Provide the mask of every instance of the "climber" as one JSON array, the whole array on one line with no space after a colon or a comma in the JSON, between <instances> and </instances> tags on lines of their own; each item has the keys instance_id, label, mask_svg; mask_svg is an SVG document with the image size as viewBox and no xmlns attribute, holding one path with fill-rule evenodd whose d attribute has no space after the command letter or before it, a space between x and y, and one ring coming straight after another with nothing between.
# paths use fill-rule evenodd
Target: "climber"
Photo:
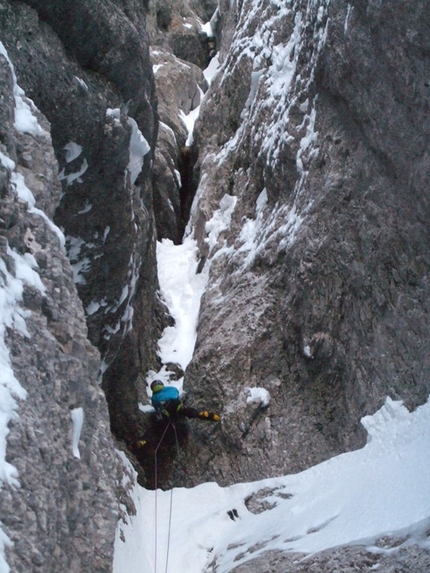
<instances>
[{"instance_id":1,"label":"climber","mask_svg":"<svg viewBox=\"0 0 430 573\"><path fill-rule=\"evenodd\" d=\"M178 416L183 416L189 418L197 418L205 420L216 421L220 421L220 416L217 414L206 410L200 411L194 408L185 406L180 398L177 388L170 386L165 386L164 383L159 380L154 380L151 384L152 395L151 402L158 415L167 418Z\"/></svg>"}]
</instances>

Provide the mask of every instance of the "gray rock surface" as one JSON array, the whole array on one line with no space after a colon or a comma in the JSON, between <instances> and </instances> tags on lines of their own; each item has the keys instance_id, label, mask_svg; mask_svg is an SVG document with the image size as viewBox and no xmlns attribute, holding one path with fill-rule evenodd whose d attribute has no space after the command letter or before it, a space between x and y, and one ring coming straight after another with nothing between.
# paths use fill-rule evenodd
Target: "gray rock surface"
<instances>
[{"instance_id":1,"label":"gray rock surface","mask_svg":"<svg viewBox=\"0 0 430 573\"><path fill-rule=\"evenodd\" d=\"M69 262L50 224L17 198L10 168L0 167L0 254L10 276L16 275L15 256L33 255L46 292L27 284L21 301L29 337L22 328L8 328L6 339L16 377L28 393L10 427L6 459L17 468L21 489L6 482L0 494L0 521L13 542L6 556L13 572L110 572L119 500L133 510L124 488L117 486L122 468L114 453L109 424L124 448L135 440L149 421L138 410L138 398L146 399L146 371L159 367L155 344L168 318L157 296L155 237L180 241L197 174L201 175L191 222L210 281L202 303L195 356L186 373L185 386L192 403L221 411L221 424L190 423L180 434L185 474L166 453L161 485L191 485L208 480L226 484L298 471L338 453L361 446L366 439L359 418L376 410L388 394L414 408L429 394L429 178L429 4L423 0L313 2L307 0L244 2L215 1L65 0L0 1L0 35L15 66L19 82L40 109L44 135L22 134L13 129L12 79L7 63L0 56L0 151L14 161L36 199L36 205L64 229ZM429 569L428 550L411 539L392 537L363 546L334 549L312 556L258 553L233 571L241 572L423 571ZM205 100L193 145L186 145L187 132L178 114L193 110L206 86L201 72L216 47L223 65ZM71 412L83 407L85 418L78 459L73 453ZM148 145L141 169L130 166L130 140L143 150L137 127ZM250 512L270 511L264 493L246 501ZM217 45L202 33L201 25L211 17ZM223 228L206 225L215 214L225 221ZM100 385L101 378L109 404L110 421Z\"/></svg>"},{"instance_id":2,"label":"gray rock surface","mask_svg":"<svg viewBox=\"0 0 430 573\"><path fill-rule=\"evenodd\" d=\"M148 7L148 28L151 46L156 46L172 53L177 57L185 61L192 63L203 69L207 66L210 49L207 36L202 29L203 25L209 21L216 8L215 2L211 0L206 2L183 0L174 0L168 3L161 0L150 0Z\"/></svg>"},{"instance_id":3,"label":"gray rock surface","mask_svg":"<svg viewBox=\"0 0 430 573\"><path fill-rule=\"evenodd\" d=\"M158 239L169 238L176 244L180 243L189 217L189 210L195 190L192 171L197 155L193 148L192 141L188 141L187 116L200 105L203 93L207 90L208 86L202 70L191 62L184 62L169 51L156 47L151 50L156 87L158 95L158 113L160 122L153 169L153 201Z\"/></svg>"},{"instance_id":4,"label":"gray rock surface","mask_svg":"<svg viewBox=\"0 0 430 573\"><path fill-rule=\"evenodd\" d=\"M197 157L197 153L192 141L188 139L188 130L185 124L186 116L200 105L202 97L208 86L203 74L203 70L215 53L215 38L207 35L203 28L204 24L208 22L216 9L215 2L206 2L182 0L166 3L151 0L149 4L148 19L148 29L156 88L158 96L159 134L155 152L153 172L154 210L158 239L167 238L178 244L182 239L184 230L188 222L191 205L196 189L196 183L193 170Z\"/></svg>"},{"instance_id":5,"label":"gray rock surface","mask_svg":"<svg viewBox=\"0 0 430 573\"><path fill-rule=\"evenodd\" d=\"M128 0L118 4L110 0L71 2L56 0L48 4L35 0L27 3L2 1L0 5L0 32L15 66L19 82L51 123L53 144L59 165L62 188L61 202L55 213L55 221L64 231L75 280L86 312L90 340L101 351L102 359L103 387L109 400L112 428L119 437L132 441L140 432L140 414L137 406L139 395L146 395L142 373L157 366L156 343L162 327L164 312L156 295L155 233L152 203L152 151L157 136L156 99L145 25L145 7L140 1ZM138 147L142 147L137 127L145 139L146 152L140 172ZM131 141L135 142L131 157Z\"/></svg>"},{"instance_id":6,"label":"gray rock surface","mask_svg":"<svg viewBox=\"0 0 430 573\"><path fill-rule=\"evenodd\" d=\"M376 570L380 573L420 573L429 569L430 565L430 556L428 551L416 544L403 544L405 540L401 539L382 539L378 541L380 547L365 548L361 546L332 549L310 556L299 554L289 554L268 552L257 558L249 560L244 564L232 569L230 573L253 573L257 571L261 573L342 573L368 573Z\"/></svg>"},{"instance_id":7,"label":"gray rock surface","mask_svg":"<svg viewBox=\"0 0 430 573\"><path fill-rule=\"evenodd\" d=\"M185 386L191 401L221 411L223 419L219 427L196 426L189 442L187 484L214 478L223 484L298 471L340 452L360 447L366 439L359 418L376 411L388 395L413 408L427 399L430 379L429 334L429 165L429 4L423 1L316 3L304 1L289 2L289 11L272 2L261 2L256 10L250 2L235 4L220 2L219 13L222 67L205 100L198 125L199 166L202 176L191 218L203 258L210 266L209 285L202 302L195 355L186 373ZM206 224L216 213L232 220L217 237ZM264 388L271 396L269 406L250 400L250 388Z\"/></svg>"},{"instance_id":8,"label":"gray rock surface","mask_svg":"<svg viewBox=\"0 0 430 573\"><path fill-rule=\"evenodd\" d=\"M40 127L38 134L15 129L13 86L9 62L0 55L1 141L0 188L0 245L2 290L12 295L16 287L10 282L22 280L24 285L18 314L22 321L14 320L4 332L14 374L26 394L17 395L17 411L9 426L6 459L17 471L17 477L4 479L0 496L0 522L11 543L6 549L6 558L11 571L18 573L41 572L106 572L111 570L113 546L118 510L120 467L111 436L105 397L97 382L101 356L89 342L84 312L75 287L71 266L57 234L47 217L52 217L60 199L61 187L58 180L58 167L51 141L49 122L34 109ZM84 421L77 452L73 450L73 430L72 413L81 407ZM18 196L19 186L25 183L32 191L36 200L36 210ZM39 285L32 277L29 264L41 281Z\"/></svg>"}]
</instances>

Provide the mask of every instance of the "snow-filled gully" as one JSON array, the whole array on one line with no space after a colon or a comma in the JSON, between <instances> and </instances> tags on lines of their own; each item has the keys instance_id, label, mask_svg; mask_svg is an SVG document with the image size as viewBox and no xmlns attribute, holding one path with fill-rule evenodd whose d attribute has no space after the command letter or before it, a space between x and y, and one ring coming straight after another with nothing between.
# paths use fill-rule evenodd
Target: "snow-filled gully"
<instances>
[{"instance_id":1,"label":"snow-filled gully","mask_svg":"<svg viewBox=\"0 0 430 573\"><path fill-rule=\"evenodd\" d=\"M377 556L383 551L374 544L383 535L402 537L396 550L411 542L430 550L430 542L425 533L430 525L430 402L410 413L402 403L387 399L383 407L373 415L363 418L362 423L368 433L368 442L362 449L337 456L298 474L221 487L214 483L205 483L193 488L176 488L172 491L148 491L126 477L126 486L130 488L137 512L118 525L113 573L153 573L155 569L164 570L168 556L168 570L178 573L228 572L269 550L306 555L341 546L362 545ZM196 327L201 297L206 287L210 263L206 263L202 273L197 274L197 245L189 232L180 246L165 240L158 244L157 253L161 293L175 320L175 326L166 328L159 343L161 363L177 362L184 370L191 359L196 338ZM267 200L263 192L258 200L255 220L248 220L242 232L242 262L245 267L255 255L257 235L264 235L263 213ZM206 226L208 249L217 244L220 233L229 227L237 199L226 195ZM300 185L306 176L303 159L313 151L315 111L311 104L308 126L297 157L297 166L301 174ZM244 120L257 110L253 100L261 76L254 74ZM276 151L273 138L277 129L268 129L264 145L275 160ZM160 371L148 373L148 385L155 377L171 383L168 369L164 366ZM287 231L291 234L300 223L298 214L292 213ZM271 89L275 91L286 77L280 74L272 78ZM324 43L326 28L320 28L320 41ZM298 36L301 23L297 18L294 33ZM260 508L258 512L252 510L249 499ZM158 520L157 532L153 530L155 512ZM130 476L133 471L123 455ZM172 382L181 389L182 380ZM285 65L293 66L290 58ZM269 400L270 396L256 398ZM285 51L294 49L287 45Z\"/></svg>"}]
</instances>

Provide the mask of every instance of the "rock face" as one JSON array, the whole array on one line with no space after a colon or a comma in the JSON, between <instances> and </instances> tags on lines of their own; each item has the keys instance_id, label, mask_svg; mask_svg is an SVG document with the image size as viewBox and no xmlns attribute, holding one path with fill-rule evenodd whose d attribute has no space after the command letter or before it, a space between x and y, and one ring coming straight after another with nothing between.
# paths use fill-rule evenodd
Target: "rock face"
<instances>
[{"instance_id":1,"label":"rock face","mask_svg":"<svg viewBox=\"0 0 430 573\"><path fill-rule=\"evenodd\" d=\"M426 571L430 565L429 554L425 549L415 546L404 546L398 550L398 545L403 543L405 539L387 538L381 538L378 542L378 547L371 551L364 547L348 547L325 551L312 556L297 554L289 554L268 552L259 557L231 570L231 573L253 573L257 571L265 571L268 566L273 573L331 573L335 571L341 571L345 573L353 573L357 571L365 573L377 570L383 573L390 573L395 571L399 573L408 573L412 571Z\"/></svg>"},{"instance_id":2,"label":"rock face","mask_svg":"<svg viewBox=\"0 0 430 573\"><path fill-rule=\"evenodd\" d=\"M151 181L152 151L157 135L155 111L156 99L145 26L145 7L140 1L128 0L119 4L110 0L71 3L57 0L48 4L35 0L24 3L0 1L0 28L3 40L15 65L18 81L51 123L53 144L59 165L62 193L61 202L55 213L55 221L64 230L68 255L72 263L75 281L86 312L90 340L102 354L103 387L109 402L112 429L121 439L132 440L139 434L138 396L146 393L142 373L157 366L155 343L162 327L164 313L156 296L157 282L155 258L155 236Z\"/></svg>"},{"instance_id":3,"label":"rock face","mask_svg":"<svg viewBox=\"0 0 430 573\"><path fill-rule=\"evenodd\" d=\"M43 133L14 128L14 103L9 65L2 58L1 142L2 150L2 254L9 282L22 280L21 266L14 270L13 262L31 254L43 283L24 284L22 307L6 335L19 397L28 397L10 425L6 459L18 470L19 490L14 479L3 479L0 519L13 544L5 557L13 571L110 571L119 500L129 503L118 484L122 468L115 454L109 426L121 440L132 441L141 433L142 414L138 410L139 393L146 395L144 377L148 369L157 367L156 345L166 314L156 294L155 231L152 203L152 153L157 135L156 99L145 25L145 6L140 2L127 1L120 4L109 1L93 2L0 2L0 37L15 68L18 81L45 116L39 115ZM16 198L16 169L25 176L25 184L35 196L37 206L64 230L66 253L44 215L26 209ZM71 442L82 412L84 419L79 445ZM108 401L110 420L100 385L101 380ZM28 262L30 276L36 275Z\"/></svg>"},{"instance_id":4,"label":"rock face","mask_svg":"<svg viewBox=\"0 0 430 573\"><path fill-rule=\"evenodd\" d=\"M6 547L6 559L11 571L19 573L66 571L81 572L109 571L111 567L118 503L120 468L111 437L105 397L98 384L100 354L89 342L84 312L73 281L73 272L61 241L64 237L51 221L61 195L57 163L51 141L49 123L14 86L12 70L2 51L0 58L1 135L0 154L1 212L0 216L1 286L2 426L13 410L7 441L7 471L2 458L2 489L0 497L0 517L3 530L12 543ZM81 416L84 420L81 433L77 430ZM9 375L7 361L13 370L14 378Z\"/></svg>"},{"instance_id":5,"label":"rock face","mask_svg":"<svg viewBox=\"0 0 430 573\"><path fill-rule=\"evenodd\" d=\"M168 3L149 1L148 30L151 47L151 55L158 98L159 132L155 153L153 172L154 209L158 239L168 238L176 244L181 242L185 228L188 222L191 205L196 189L196 185L193 168L197 158L197 153L191 137L189 137L190 125L208 85L202 72L214 51L215 39L205 31L204 26L209 20L215 9L210 2L203 4L199 2L189 3L183 0Z\"/></svg>"},{"instance_id":6,"label":"rock face","mask_svg":"<svg viewBox=\"0 0 430 573\"><path fill-rule=\"evenodd\" d=\"M168 3L156 0L0 1L0 34L20 84L41 112L16 92L10 64L0 55L0 276L11 297L4 329L6 354L14 372L7 452L8 470L0 497L0 521L13 544L6 555L11 570L19 572L110 572L119 498L125 497L118 483L121 472L108 426L123 443L135 442L145 424L137 403L146 396L145 373L159 367L155 344L168 318L157 294L155 237L180 241L191 209L191 227L210 281L202 303L195 356L186 373L185 387L193 404L221 411L221 424L190 423L180 438L188 474L174 480L177 486L212 480L224 484L299 471L342 451L359 447L366 439L359 418L378 409L388 394L413 408L425 400L430 390L429 325L429 113L430 5L424 0L379 1L247 0L176 0ZM254 559L236 571L297 571L379 567L378 571L405 570L411 561L428 570L428 553L412 546L376 561L365 548L331 550L301 565L300 556L266 555L264 564ZM194 139L185 125L209 88L202 72L216 48L222 65L205 98ZM24 126L15 121L17 101L23 101L39 123ZM216 38L208 37L204 24L210 19ZM61 236L51 219L65 232L66 254L61 244ZM85 421L79 437L78 426L82 413ZM168 471L159 481L171 484ZM99 382L106 394L110 420Z\"/></svg>"},{"instance_id":7,"label":"rock face","mask_svg":"<svg viewBox=\"0 0 430 573\"><path fill-rule=\"evenodd\" d=\"M202 303L195 356L186 373L185 385L192 402L221 410L223 421L219 428L197 426L189 441L187 484L214 478L222 484L299 471L330 456L363 445L365 437L359 421L363 415L373 413L388 395L413 408L427 399L430 379L429 336L429 164L429 4L423 1L369 2L250 2L220 2L216 26L222 65L203 104L197 132L201 178L192 214L193 231L210 272L209 284Z\"/></svg>"}]
</instances>

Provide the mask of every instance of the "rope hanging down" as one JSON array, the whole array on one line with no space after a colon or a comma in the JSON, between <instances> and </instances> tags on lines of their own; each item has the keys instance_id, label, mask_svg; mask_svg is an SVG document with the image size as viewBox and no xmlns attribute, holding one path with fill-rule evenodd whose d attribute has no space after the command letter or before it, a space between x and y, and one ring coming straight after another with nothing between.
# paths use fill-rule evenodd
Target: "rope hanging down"
<instances>
[{"instance_id":1,"label":"rope hanging down","mask_svg":"<svg viewBox=\"0 0 430 573\"><path fill-rule=\"evenodd\" d=\"M177 433L176 428L173 422L169 421L154 452L154 462L155 466L154 471L154 478L155 498L154 503L155 519L154 530L155 534L154 545L154 573L157 573L158 536L158 498L157 494L158 486L158 462L157 457L158 451L170 426L173 428L175 436L175 440L178 458L180 453ZM168 537L166 551L166 558L165 573L167 573L170 548L171 529L172 521L173 497L173 488L172 486L170 493L169 524L168 522Z\"/></svg>"},{"instance_id":2,"label":"rope hanging down","mask_svg":"<svg viewBox=\"0 0 430 573\"><path fill-rule=\"evenodd\" d=\"M154 503L154 573L157 573L157 565L158 543L158 497L157 493L158 489L158 469L157 454L160 447L169 427L171 422L169 421L154 452L154 488L155 492Z\"/></svg>"}]
</instances>

